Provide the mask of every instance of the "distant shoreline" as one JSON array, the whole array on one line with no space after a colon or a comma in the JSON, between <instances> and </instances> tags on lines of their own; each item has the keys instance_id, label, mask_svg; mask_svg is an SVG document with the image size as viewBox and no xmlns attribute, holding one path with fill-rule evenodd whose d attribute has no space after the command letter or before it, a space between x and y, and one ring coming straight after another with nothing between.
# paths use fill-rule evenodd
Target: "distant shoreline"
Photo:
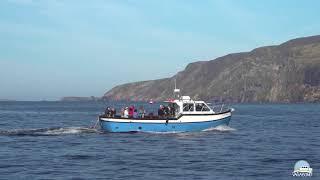
<instances>
[{"instance_id":1,"label":"distant shoreline","mask_svg":"<svg viewBox=\"0 0 320 180\"><path fill-rule=\"evenodd\" d=\"M5 102L16 101L18 100L6 99L0 99L0 102Z\"/></svg>"},{"instance_id":2,"label":"distant shoreline","mask_svg":"<svg viewBox=\"0 0 320 180\"><path fill-rule=\"evenodd\" d=\"M58 101L69 102L77 102L81 101L79 102L94 101L98 101L102 100L102 98L93 96L87 97L80 97L74 96L70 96L68 97L63 97Z\"/></svg>"},{"instance_id":3,"label":"distant shoreline","mask_svg":"<svg viewBox=\"0 0 320 180\"><path fill-rule=\"evenodd\" d=\"M118 100L120 101L112 100L105 100L101 99L99 100L94 100L96 101L90 100L82 100L74 101L54 100L0 100L0 104L2 102L18 102L16 103L23 102L37 102L41 103L39 102L60 103L67 103L80 102L78 103L95 102L113 103L117 103L118 102L131 104L138 103L144 103L148 104L148 102L146 101L132 101ZM309 104L320 104L320 102L241 102L243 103L239 102L212 102L210 103L214 104L237 105L290 105ZM158 102L154 102L154 104L162 103L166 103L162 101L156 101Z\"/></svg>"}]
</instances>

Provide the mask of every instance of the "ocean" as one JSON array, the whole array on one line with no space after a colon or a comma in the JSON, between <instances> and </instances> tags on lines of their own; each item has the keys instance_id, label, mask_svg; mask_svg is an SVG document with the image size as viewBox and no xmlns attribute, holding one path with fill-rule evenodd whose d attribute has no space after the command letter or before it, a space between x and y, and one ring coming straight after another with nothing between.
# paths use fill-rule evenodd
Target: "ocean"
<instances>
[{"instance_id":1,"label":"ocean","mask_svg":"<svg viewBox=\"0 0 320 180\"><path fill-rule=\"evenodd\" d=\"M208 131L192 133L108 133L89 128L95 124L98 115L102 113L106 106L113 106L117 108L124 107L124 103L105 104L101 102L0 102L0 179L158 179L250 179L292 179L292 173L296 160L307 160L313 169L313 179L320 178L320 104L238 104L232 105L235 110L229 126L221 126ZM158 104L150 105L144 104L145 108L150 112L152 108L157 108ZM142 104L134 104L138 106Z\"/></svg>"}]
</instances>

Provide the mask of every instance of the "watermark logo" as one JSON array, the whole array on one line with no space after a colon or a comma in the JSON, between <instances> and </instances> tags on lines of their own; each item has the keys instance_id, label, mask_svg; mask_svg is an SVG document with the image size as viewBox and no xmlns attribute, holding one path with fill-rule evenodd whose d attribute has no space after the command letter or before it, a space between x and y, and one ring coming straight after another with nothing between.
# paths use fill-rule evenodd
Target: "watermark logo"
<instances>
[{"instance_id":1,"label":"watermark logo","mask_svg":"<svg viewBox=\"0 0 320 180\"><path fill-rule=\"evenodd\" d=\"M312 176L312 170L313 170L310 166L310 164L306 161L304 160L300 160L296 162L294 167L294 171L292 172L292 176Z\"/></svg>"}]
</instances>

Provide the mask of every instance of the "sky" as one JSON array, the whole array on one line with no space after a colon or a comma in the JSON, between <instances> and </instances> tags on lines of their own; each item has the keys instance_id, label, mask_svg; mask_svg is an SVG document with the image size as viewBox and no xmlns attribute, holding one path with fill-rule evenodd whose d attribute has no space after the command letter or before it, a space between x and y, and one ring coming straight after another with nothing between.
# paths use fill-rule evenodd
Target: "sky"
<instances>
[{"instance_id":1,"label":"sky","mask_svg":"<svg viewBox=\"0 0 320 180\"><path fill-rule=\"evenodd\" d=\"M267 1L247 0L215 0L209 1L183 0L53 0L0 0L0 99L31 100L56 100L66 96L101 96L111 88L122 83L170 77L179 71L183 70L187 64L195 61L210 60L231 53L249 51L259 46L274 45L279 44L293 38L320 34L320 1L316 0L303 1L299 0L271 0Z\"/></svg>"}]
</instances>

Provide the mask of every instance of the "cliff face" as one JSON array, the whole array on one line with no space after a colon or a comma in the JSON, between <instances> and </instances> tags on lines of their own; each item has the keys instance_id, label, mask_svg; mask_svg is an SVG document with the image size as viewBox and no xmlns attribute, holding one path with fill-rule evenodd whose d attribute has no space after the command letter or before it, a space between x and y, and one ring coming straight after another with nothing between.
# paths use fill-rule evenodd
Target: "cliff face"
<instances>
[{"instance_id":1,"label":"cliff face","mask_svg":"<svg viewBox=\"0 0 320 180\"><path fill-rule=\"evenodd\" d=\"M291 40L280 45L276 46L261 47L248 52L231 54L212 60L195 62L190 64L182 71L170 78L148 81L130 83L117 86L106 93L103 98L119 100L125 99L138 100L146 100L150 99L159 100L165 100L172 96L174 85L174 80L176 78L178 87L182 90L182 94L189 95L194 98L207 100L220 99L236 102L320 102L320 36L307 37Z\"/></svg>"}]
</instances>

